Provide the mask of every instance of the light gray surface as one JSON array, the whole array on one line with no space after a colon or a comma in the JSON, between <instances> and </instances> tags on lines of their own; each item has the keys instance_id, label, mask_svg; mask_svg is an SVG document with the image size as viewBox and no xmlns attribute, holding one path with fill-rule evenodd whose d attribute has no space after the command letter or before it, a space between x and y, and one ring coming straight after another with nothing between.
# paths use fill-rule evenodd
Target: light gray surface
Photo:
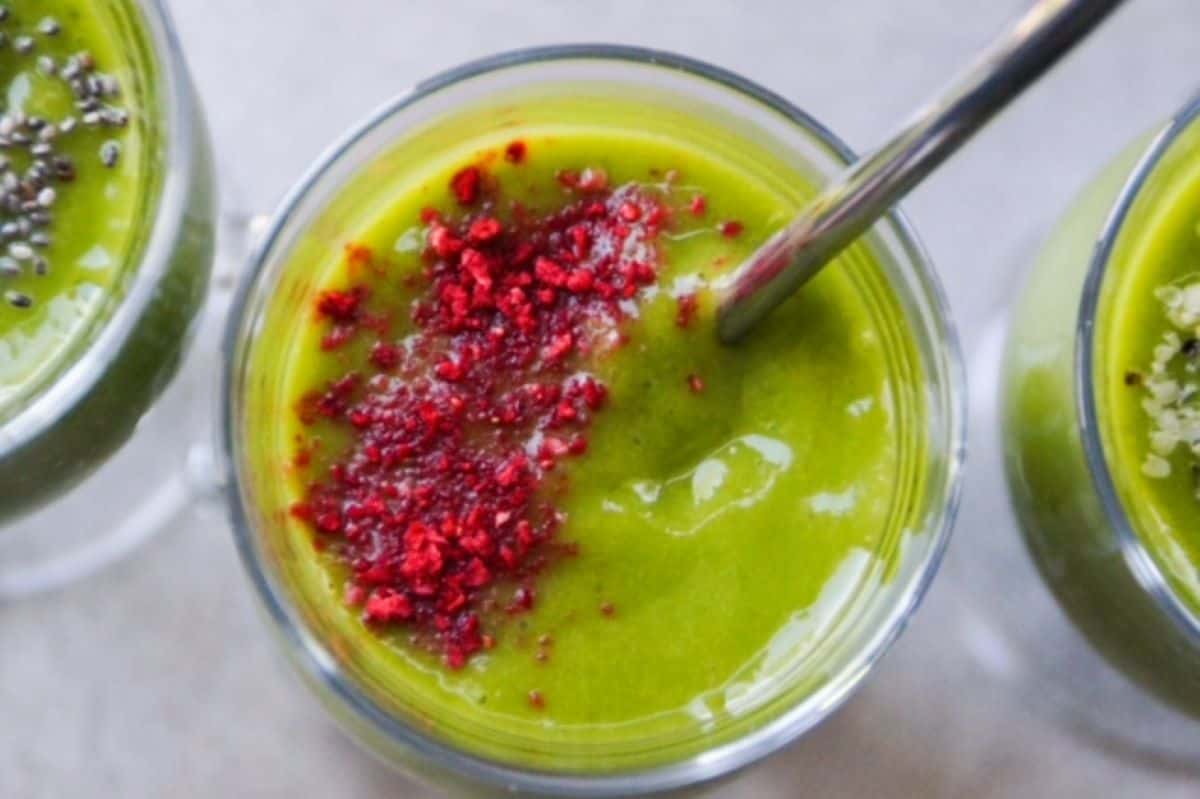
<instances>
[{"instance_id":1,"label":"light gray surface","mask_svg":"<svg viewBox=\"0 0 1200 799\"><path fill-rule=\"evenodd\" d=\"M488 52L538 43L605 39L677 50L732 68L790 97L859 147L868 146L1025 6L1025 0L782 0L778 2L403 2L391 0L173 0L179 27L208 110L223 165L245 207L268 208L331 139L384 99L429 73ZM279 660L257 616L223 521L194 515L117 569L37 603L0 606L0 796L429 796L358 752L328 721ZM1131 136L1168 114L1200 85L1200 4L1193 0L1132 0L1100 33L913 196L906 206L942 272L969 348L1012 280L1003 270L1031 235L1047 225L1089 173ZM1155 776L1100 756L1026 715L980 674L958 644L956 584L941 580L910 629L861 694L823 728L721 792L729 796L1019 797L1103 795L1192 797L1200 787L1184 777Z\"/></svg>"}]
</instances>

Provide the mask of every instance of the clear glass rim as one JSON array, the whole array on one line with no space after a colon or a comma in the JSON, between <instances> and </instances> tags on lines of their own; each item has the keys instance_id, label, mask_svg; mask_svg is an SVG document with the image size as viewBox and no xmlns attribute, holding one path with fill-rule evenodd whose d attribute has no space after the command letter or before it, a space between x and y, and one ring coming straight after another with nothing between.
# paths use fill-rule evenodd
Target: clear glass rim
<instances>
[{"instance_id":1,"label":"clear glass rim","mask_svg":"<svg viewBox=\"0 0 1200 799\"><path fill-rule=\"evenodd\" d=\"M1099 235L1085 281L1077 323L1075 371L1078 427L1092 479L1105 511L1116 532L1123 557L1131 572L1146 592L1189 637L1195 645L1200 646L1200 618L1182 599L1155 558L1136 532L1117 490L1103 446L1094 375L1097 328L1095 323L1105 279L1118 242L1131 212L1142 191L1179 138L1195 124L1200 123L1200 95L1196 95L1183 106L1153 139L1127 179Z\"/></svg>"},{"instance_id":2,"label":"clear glass rim","mask_svg":"<svg viewBox=\"0 0 1200 799\"><path fill-rule=\"evenodd\" d=\"M959 340L946 297L928 256L906 217L897 208L885 217L916 277L915 291L922 292L933 314L932 327L938 338L944 376L941 399L945 406L945 484L930 504L934 511L930 544L909 585L870 642L821 691L820 713L800 704L743 737L676 763L645 769L597 775L564 774L522 769L473 755L433 739L391 716L340 672L332 655L301 623L285 593L260 560L242 494L234 438L237 428L232 397L237 384L237 346L256 281L277 241L304 198L346 153L385 121L428 96L474 77L512 67L566 60L609 60L679 71L753 100L803 130L835 157L848 164L857 158L853 151L823 125L784 98L732 72L689 57L651 49L609 44L566 44L509 51L465 63L419 83L383 105L326 150L285 197L251 257L231 309L224 345L225 362L221 404L222 469L228 479L223 480L238 550L262 603L303 672L330 690L360 720L448 770L503 789L573 797L614 796L671 790L716 779L777 751L829 716L852 695L901 632L930 586L945 552L959 504L966 447L965 377Z\"/></svg>"},{"instance_id":3,"label":"clear glass rim","mask_svg":"<svg viewBox=\"0 0 1200 799\"><path fill-rule=\"evenodd\" d=\"M124 298L71 365L58 374L54 381L29 400L0 430L0 459L37 439L90 393L133 334L140 319L157 295L158 286L170 267L170 257L184 223L189 177L195 169L194 122L196 113L176 28L163 0L133 0L142 11L160 72L157 77L166 119L164 176L160 195L153 209L155 218L139 264L135 267Z\"/></svg>"}]
</instances>

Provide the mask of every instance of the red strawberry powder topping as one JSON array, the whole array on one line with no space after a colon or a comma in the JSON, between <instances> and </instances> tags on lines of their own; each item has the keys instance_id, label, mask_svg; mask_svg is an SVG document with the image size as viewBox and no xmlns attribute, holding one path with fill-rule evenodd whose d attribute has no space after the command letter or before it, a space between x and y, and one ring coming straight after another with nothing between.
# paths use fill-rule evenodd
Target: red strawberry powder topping
<instances>
[{"instance_id":1,"label":"red strawberry powder topping","mask_svg":"<svg viewBox=\"0 0 1200 799\"><path fill-rule=\"evenodd\" d=\"M562 464L587 452L589 422L607 403L607 387L582 370L588 361L621 344L620 326L641 289L655 283L659 258L656 240L668 216L659 199L633 186L610 189L599 169L558 178L571 196L567 207L541 217L525 211L506 223L494 215L499 188L485 181L481 168L473 165L456 173L449 188L465 214L454 221L426 211L426 286L410 310L416 333L399 342L380 335L369 350L369 365L303 398L297 410L306 425L323 419L351 433L351 443L291 511L314 529L319 544L351 569L345 597L374 625L403 625L457 669L495 640L484 628L491 611L522 612L536 604L538 571L568 547L553 540L565 517L554 502L567 489ZM333 350L365 330L383 331L366 309L371 297L364 285L319 296L316 313L331 326L323 348ZM523 144L505 153L514 163L526 157Z\"/></svg>"}]
</instances>

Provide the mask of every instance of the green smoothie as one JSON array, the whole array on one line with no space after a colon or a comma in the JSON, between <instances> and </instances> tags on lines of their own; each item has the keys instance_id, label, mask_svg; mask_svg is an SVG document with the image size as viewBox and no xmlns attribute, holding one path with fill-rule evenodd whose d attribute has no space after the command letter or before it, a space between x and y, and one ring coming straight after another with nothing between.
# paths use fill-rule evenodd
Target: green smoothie
<instances>
[{"instance_id":1,"label":"green smoothie","mask_svg":"<svg viewBox=\"0 0 1200 799\"><path fill-rule=\"evenodd\" d=\"M121 26L126 24L112 4L87 0L18 0L4 4L8 16L0 25L8 45L0 49L0 79L3 83L4 113L8 119L42 120L42 128L16 132L54 147L46 161L70 171L38 182L55 193L45 212L51 219L43 228L47 243L40 246L34 232L3 236L8 252L0 252L0 286L5 300L0 306L0 424L56 376L96 327L113 295L114 286L146 231L145 222L154 203L157 180L151 177L157 155L146 150L142 92L150 78L135 54L121 47ZM23 180L38 159L29 148L10 146L3 151L6 173ZM104 80L93 111L83 110L71 81ZM32 215L6 210L0 230ZM23 242L32 243L33 258L17 259L11 252ZM86 54L95 68L85 71L79 55ZM47 125L55 129L53 136L42 134Z\"/></svg>"},{"instance_id":2,"label":"green smoothie","mask_svg":"<svg viewBox=\"0 0 1200 799\"><path fill-rule=\"evenodd\" d=\"M925 518L925 376L896 298L869 247L856 245L736 349L719 346L714 330L714 288L814 192L810 179L773 154L712 125L609 98L597 104L539 97L538 114L476 137L436 138L406 143L357 183L297 246L251 354L247 425L252 491L279 525L267 545L279 556L289 592L341 660L385 705L442 741L507 762L558 769L603 769L610 755L647 766L742 735L754 714L782 696L795 703L827 679L838 641L891 579L907 538ZM428 292L430 220L463 217L457 180L472 163L483 166L485 185L505 202L493 212L507 224L515 217L544 218L581 197L577 185L598 174L612 190L653 198L667 211L657 253L657 280L639 291L612 327L614 346L591 349L574 368L607 387L607 400L586 429L586 452L563 461L550 493L562 520L552 538L555 553L536 574L536 601L516 612L500 603L481 612L487 645L455 668L416 639L409 624L371 624L346 588L352 571L310 522L288 514L348 451L353 431L296 410L348 373L379 373L370 361L382 334L361 332L346 344L329 345L335 328L311 310L327 295L365 287L364 318L391 320L383 340L413 340L412 302ZM499 581L495 597L521 596L522 580Z\"/></svg>"},{"instance_id":3,"label":"green smoothie","mask_svg":"<svg viewBox=\"0 0 1200 799\"><path fill-rule=\"evenodd\" d=\"M1147 138L1134 143L1086 189L1056 229L1042 253L1014 319L1007 357L1005 425L1010 485L1034 559L1065 609L1088 638L1127 674L1179 708L1200 715L1200 652L1185 620L1166 610L1143 586L1143 570L1154 568L1163 575L1169 592L1192 614L1200 613L1200 539L1195 535L1200 518L1195 446L1200 437L1191 420L1196 380L1192 354L1197 320L1189 318L1184 295L1200 274L1200 130L1194 125L1173 142L1131 205L1103 273L1093 330L1093 363L1083 379L1092 381L1103 457L1124 514L1152 562L1142 564L1130 553L1099 498L1080 435L1076 329L1083 286L1098 238L1119 194L1147 146Z\"/></svg>"},{"instance_id":4,"label":"green smoothie","mask_svg":"<svg viewBox=\"0 0 1200 799\"><path fill-rule=\"evenodd\" d=\"M7 487L0 501L0 523L32 510L79 483L130 437L139 419L170 380L182 356L187 333L203 299L213 255L214 189L208 140L182 63L172 51L167 20L147 20L144 15L159 13L154 5L125 0L11 0L0 3L0 212L0 483Z\"/></svg>"}]
</instances>

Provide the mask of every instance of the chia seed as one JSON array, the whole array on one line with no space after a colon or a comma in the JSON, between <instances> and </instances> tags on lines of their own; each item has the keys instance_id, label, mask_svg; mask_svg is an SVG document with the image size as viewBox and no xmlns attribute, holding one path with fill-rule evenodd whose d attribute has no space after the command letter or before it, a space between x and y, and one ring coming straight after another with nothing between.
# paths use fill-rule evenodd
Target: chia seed
<instances>
[{"instance_id":1,"label":"chia seed","mask_svg":"<svg viewBox=\"0 0 1200 799\"><path fill-rule=\"evenodd\" d=\"M88 51L80 51L61 59L46 53L36 53L38 43L34 36L57 37L65 31L60 20L47 15L26 31L0 32L0 49L10 46L18 55L28 57L29 63L20 69L35 68L38 73L72 91L77 112L57 120L27 115L15 109L0 114L0 151L26 151L27 161L17 156L17 163L25 164L22 175L13 169L13 158L0 153L0 265L0 278L21 276L28 262L37 276L49 274L52 264L44 253L54 240L52 208L56 205L64 185L76 180L80 166L71 158L56 152L59 142L81 128L125 128L131 121L127 109L106 103L123 94L117 77L97 70L96 58ZM122 155L121 142L109 138L99 149L98 166L116 168ZM5 291L4 300L11 307L24 309L34 305L34 297L20 291ZM0 24L13 18L10 7L0 2Z\"/></svg>"},{"instance_id":2,"label":"chia seed","mask_svg":"<svg viewBox=\"0 0 1200 799\"><path fill-rule=\"evenodd\" d=\"M101 147L100 154L101 159L105 166L111 168L115 167L119 160L121 153L121 148L119 143L114 140L109 140Z\"/></svg>"},{"instance_id":3,"label":"chia seed","mask_svg":"<svg viewBox=\"0 0 1200 799\"><path fill-rule=\"evenodd\" d=\"M129 115L124 109L114 108L111 107L104 110L103 114L106 122L112 126L121 127L125 127L129 121Z\"/></svg>"},{"instance_id":4,"label":"chia seed","mask_svg":"<svg viewBox=\"0 0 1200 799\"><path fill-rule=\"evenodd\" d=\"M74 180L76 176L76 169L74 163L71 159L64 157L56 157L53 162L53 167L55 175L61 182L70 182Z\"/></svg>"},{"instance_id":5,"label":"chia seed","mask_svg":"<svg viewBox=\"0 0 1200 799\"><path fill-rule=\"evenodd\" d=\"M32 307L34 303L32 297L22 292L10 290L5 292L4 296L6 301L13 307L21 309L26 309Z\"/></svg>"}]
</instances>

